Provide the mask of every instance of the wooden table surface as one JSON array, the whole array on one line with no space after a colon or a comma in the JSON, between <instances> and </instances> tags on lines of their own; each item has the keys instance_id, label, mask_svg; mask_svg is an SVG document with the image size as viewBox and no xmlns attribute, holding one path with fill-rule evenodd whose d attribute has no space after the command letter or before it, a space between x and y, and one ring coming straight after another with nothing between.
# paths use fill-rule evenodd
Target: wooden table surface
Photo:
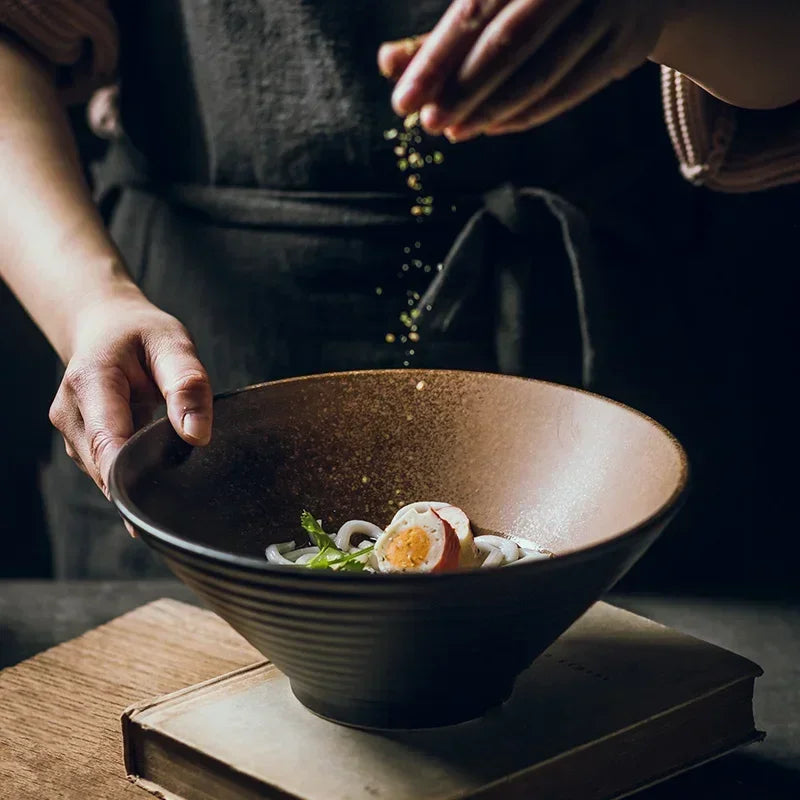
<instances>
[{"instance_id":1,"label":"wooden table surface","mask_svg":"<svg viewBox=\"0 0 800 800\"><path fill-rule=\"evenodd\" d=\"M121 754L120 713L130 703L192 684L259 659L258 654L223 622L209 612L164 600L124 616L0 672L0 799L5 800L82 800L151 797L125 780ZM760 663L766 669L756 688L756 723L768 733L766 741L636 796L642 800L676 800L704 796L738 800L800 798L800 608L721 601L615 596L610 601L732 649ZM158 596L191 597L177 582L154 582L54 583L0 582L0 664L6 664L75 635Z\"/></svg>"}]
</instances>

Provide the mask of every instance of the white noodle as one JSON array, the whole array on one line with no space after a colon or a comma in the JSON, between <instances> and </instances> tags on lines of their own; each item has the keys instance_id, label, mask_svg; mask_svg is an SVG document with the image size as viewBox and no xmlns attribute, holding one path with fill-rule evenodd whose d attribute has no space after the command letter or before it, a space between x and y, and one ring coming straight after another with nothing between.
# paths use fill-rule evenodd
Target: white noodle
<instances>
[{"instance_id":1,"label":"white noodle","mask_svg":"<svg viewBox=\"0 0 800 800\"><path fill-rule=\"evenodd\" d=\"M383 530L375 524L362 520L350 520L342 525L336 535L335 540L336 546L343 551L347 551L350 546L350 541L353 535L358 534L363 534L372 540L376 540L383 534Z\"/></svg>"},{"instance_id":2,"label":"white noodle","mask_svg":"<svg viewBox=\"0 0 800 800\"><path fill-rule=\"evenodd\" d=\"M523 556L516 563L523 563L542 560L546 560L552 557L551 554L539 551L531 550L523 550Z\"/></svg>"},{"instance_id":3,"label":"white noodle","mask_svg":"<svg viewBox=\"0 0 800 800\"><path fill-rule=\"evenodd\" d=\"M288 565L294 563L286 558L283 554L289 551L296 546L294 541L289 541L287 542L273 544L267 547L265 553L267 559L270 563Z\"/></svg>"},{"instance_id":4,"label":"white noodle","mask_svg":"<svg viewBox=\"0 0 800 800\"><path fill-rule=\"evenodd\" d=\"M317 546L310 546L308 547L300 548L285 553L284 557L294 563L297 563L298 559L303 556L308 555L314 556L319 554L320 550Z\"/></svg>"},{"instance_id":5,"label":"white noodle","mask_svg":"<svg viewBox=\"0 0 800 800\"><path fill-rule=\"evenodd\" d=\"M520 557L520 550L516 543L501 536L486 534L474 538L475 545L480 552L485 552L487 547L493 547L501 552L506 563L511 563L517 561Z\"/></svg>"},{"instance_id":6,"label":"white noodle","mask_svg":"<svg viewBox=\"0 0 800 800\"><path fill-rule=\"evenodd\" d=\"M504 559L502 552L498 549L490 546L488 554L480 567L494 567L503 565Z\"/></svg>"}]
</instances>

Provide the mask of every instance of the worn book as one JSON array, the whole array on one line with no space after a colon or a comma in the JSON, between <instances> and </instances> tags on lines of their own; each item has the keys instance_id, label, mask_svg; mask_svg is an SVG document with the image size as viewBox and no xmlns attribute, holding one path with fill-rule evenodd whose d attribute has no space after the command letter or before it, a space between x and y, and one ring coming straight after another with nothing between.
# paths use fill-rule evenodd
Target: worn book
<instances>
[{"instance_id":1,"label":"worn book","mask_svg":"<svg viewBox=\"0 0 800 800\"><path fill-rule=\"evenodd\" d=\"M752 698L759 667L743 657L602 602L596 604L522 674L509 703L479 720L441 729L394 732L370 732L343 727L314 716L293 697L286 677L265 661L127 709L123 716L125 762L130 779L168 800L376 800L440 800L541 798L545 800L604 800L623 797L761 738L755 726ZM473 663L476 680L492 680Z\"/></svg>"}]
</instances>

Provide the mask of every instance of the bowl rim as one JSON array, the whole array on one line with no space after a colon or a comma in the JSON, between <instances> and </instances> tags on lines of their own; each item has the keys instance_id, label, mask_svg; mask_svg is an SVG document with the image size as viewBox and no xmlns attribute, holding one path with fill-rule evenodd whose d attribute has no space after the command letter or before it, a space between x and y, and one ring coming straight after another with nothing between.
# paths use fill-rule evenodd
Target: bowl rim
<instances>
[{"instance_id":1,"label":"bowl rim","mask_svg":"<svg viewBox=\"0 0 800 800\"><path fill-rule=\"evenodd\" d=\"M676 486L664 502L649 515L627 528L588 546L570 549L552 558L528 562L515 567L518 572L540 571L556 565L596 556L646 532L663 521L668 521L679 509L685 500L690 481L690 470L688 456L682 444L670 430L648 415L626 404L592 391L551 381L483 371L403 368L399 369L363 369L320 373L260 382L214 395L213 402L270 386L360 375L375 376L385 374L414 376L418 382L427 376L456 375L480 376L513 382L535 383L589 396L632 413L657 428L674 447L679 459L680 469ZM111 501L124 519L144 534L171 548L207 561L275 577L321 581L368 582L374 584L384 584L391 581L446 581L465 576L488 576L499 571L471 569L439 573L366 574L346 571L288 569L284 566L271 564L264 559L240 555L191 541L161 526L137 509L119 480L119 459L130 446L158 425L170 424L165 415L145 425L123 445L111 466L108 489Z\"/></svg>"}]
</instances>

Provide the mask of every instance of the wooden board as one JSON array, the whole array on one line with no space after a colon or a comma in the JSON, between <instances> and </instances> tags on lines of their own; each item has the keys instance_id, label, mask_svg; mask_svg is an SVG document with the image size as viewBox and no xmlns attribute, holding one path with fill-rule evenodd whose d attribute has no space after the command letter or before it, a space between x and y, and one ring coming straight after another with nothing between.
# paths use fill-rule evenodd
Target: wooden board
<instances>
[{"instance_id":1,"label":"wooden board","mask_svg":"<svg viewBox=\"0 0 800 800\"><path fill-rule=\"evenodd\" d=\"M0 672L0 797L16 800L79 800L153 797L126 780L122 755L120 716L123 708L145 697L167 693L263 659L251 646L213 613L171 600L159 600L122 616L79 637Z\"/></svg>"}]
</instances>

